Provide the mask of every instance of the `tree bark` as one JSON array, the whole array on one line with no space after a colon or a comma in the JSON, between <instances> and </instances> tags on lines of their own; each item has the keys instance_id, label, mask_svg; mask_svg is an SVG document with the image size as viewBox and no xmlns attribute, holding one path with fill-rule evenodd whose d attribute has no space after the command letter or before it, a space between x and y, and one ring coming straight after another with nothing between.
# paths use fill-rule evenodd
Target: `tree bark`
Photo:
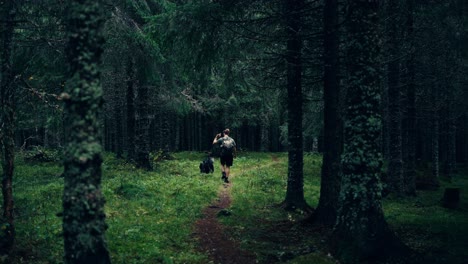
<instances>
[{"instance_id":1,"label":"tree bark","mask_svg":"<svg viewBox=\"0 0 468 264\"><path fill-rule=\"evenodd\" d=\"M127 130L126 145L127 159L131 161L136 161L135 152L135 130L136 124L135 120L136 116L135 107L135 63L134 58L129 58L126 67L127 67L126 72L127 77L126 84L126 99L127 109L126 113L127 117L126 122Z\"/></svg>"},{"instance_id":2,"label":"tree bark","mask_svg":"<svg viewBox=\"0 0 468 264\"><path fill-rule=\"evenodd\" d=\"M179 116L176 112L175 117L175 126L174 141L174 150L177 151L181 150L182 148L181 144L180 143L180 139L181 131L180 127L181 127L180 121L181 121Z\"/></svg>"},{"instance_id":3,"label":"tree bark","mask_svg":"<svg viewBox=\"0 0 468 264\"><path fill-rule=\"evenodd\" d=\"M389 162L387 174L388 184L390 192L395 194L401 196L405 193L404 188L402 148L402 123L401 102L399 76L400 72L399 63L397 31L398 19L399 14L398 13L399 8L398 1L387 1L386 6L386 13L388 17L387 21L388 47L388 57L389 61L387 65L388 102L389 132Z\"/></svg>"},{"instance_id":4,"label":"tree bark","mask_svg":"<svg viewBox=\"0 0 468 264\"><path fill-rule=\"evenodd\" d=\"M417 139L416 128L416 94L415 71L415 66L414 25L414 18L415 0L407 0L407 36L409 47L409 54L406 62L407 72L407 77L406 90L407 98L406 121L405 125L406 129L406 138L405 142L407 155L406 156L404 179L405 190L405 194L412 196L416 195L416 143Z\"/></svg>"},{"instance_id":5,"label":"tree bark","mask_svg":"<svg viewBox=\"0 0 468 264\"><path fill-rule=\"evenodd\" d=\"M380 37L378 27L378 1L361 0L349 1L349 16L346 26L348 37L351 41L347 45L346 55L348 74L348 86L346 108L346 118L344 124L344 147L342 159L342 179L340 201L336 224L332 238L332 245L337 257L341 259L341 263L359 263L373 260L380 257L384 258L397 253L403 246L390 230L384 218L381 202L381 190L380 176L382 161L381 146L379 141L381 130L380 102L381 98L379 66L379 59L380 49L378 45Z\"/></svg>"},{"instance_id":6,"label":"tree bark","mask_svg":"<svg viewBox=\"0 0 468 264\"><path fill-rule=\"evenodd\" d=\"M439 109L437 99L437 89L435 85L433 85L432 90L432 101L433 105L432 116L432 123L431 146L431 159L432 171L431 178L427 181L429 181L430 185L439 186L440 169L439 163L440 165L439 158L439 150L440 146L439 142L440 136Z\"/></svg>"},{"instance_id":7,"label":"tree bark","mask_svg":"<svg viewBox=\"0 0 468 264\"><path fill-rule=\"evenodd\" d=\"M269 152L270 150L270 137L269 128L268 117L265 115L260 123L260 151L263 152Z\"/></svg>"},{"instance_id":8,"label":"tree bark","mask_svg":"<svg viewBox=\"0 0 468 264\"><path fill-rule=\"evenodd\" d=\"M68 135L64 156L64 172L65 178L63 200L63 215L64 255L65 263L90 263L109 264L110 260L104 236L107 227L105 220L104 205L105 201L101 189L101 178L102 148L100 141L99 113L103 104L99 65L102 52L103 39L101 31L104 21L102 1L84 0L70 2L68 8L68 40L67 53L71 76L67 83L65 92L61 96L65 103L65 112L67 116Z\"/></svg>"},{"instance_id":9,"label":"tree bark","mask_svg":"<svg viewBox=\"0 0 468 264\"><path fill-rule=\"evenodd\" d=\"M300 12L304 4L304 0L294 0L290 1L284 0L284 6L287 38L287 49L286 53L287 73L288 109L288 174L286 198L283 204L285 209L296 209L307 210L308 206L304 198L303 181L303 140L302 129L303 103L302 80L302 45L301 30L302 24Z\"/></svg>"},{"instance_id":10,"label":"tree bark","mask_svg":"<svg viewBox=\"0 0 468 264\"><path fill-rule=\"evenodd\" d=\"M15 26L16 7L14 1L6 1L0 5L0 11L1 17L5 19L5 25L1 30L1 55L0 103L0 150L3 170L2 177L3 211L1 222L2 232L3 233L0 237L0 253L8 254L14 244L15 239L14 210L14 204L12 184L14 172L15 146L15 111L14 90L12 67L12 53L13 35Z\"/></svg>"},{"instance_id":11,"label":"tree bark","mask_svg":"<svg viewBox=\"0 0 468 264\"><path fill-rule=\"evenodd\" d=\"M445 131L444 136L445 140L444 149L443 147L444 154L443 167L443 176L450 181L451 181L453 177L455 172L456 162L456 124L452 106L451 106L449 101L446 106L446 110L445 121L446 125L444 129Z\"/></svg>"},{"instance_id":12,"label":"tree bark","mask_svg":"<svg viewBox=\"0 0 468 264\"><path fill-rule=\"evenodd\" d=\"M324 11L324 28L325 32L324 39L324 86L323 90L324 110L324 142L323 159L321 173L321 183L319 203L314 215L315 222L328 226L332 226L335 224L338 205L340 185L340 174L341 172L340 163L342 135L342 128L340 112L340 89L339 84L340 80L339 75L339 46L338 23L338 0L326 0Z\"/></svg>"},{"instance_id":13,"label":"tree bark","mask_svg":"<svg viewBox=\"0 0 468 264\"><path fill-rule=\"evenodd\" d=\"M123 156L123 146L122 125L122 109L121 107L118 103L115 107L114 111L115 127L115 149L116 157L118 158L122 158Z\"/></svg>"},{"instance_id":14,"label":"tree bark","mask_svg":"<svg viewBox=\"0 0 468 264\"><path fill-rule=\"evenodd\" d=\"M151 170L152 168L149 157L149 109L148 86L144 84L137 87L137 115L136 122L135 145L135 163L137 167L142 168L147 170Z\"/></svg>"}]
</instances>

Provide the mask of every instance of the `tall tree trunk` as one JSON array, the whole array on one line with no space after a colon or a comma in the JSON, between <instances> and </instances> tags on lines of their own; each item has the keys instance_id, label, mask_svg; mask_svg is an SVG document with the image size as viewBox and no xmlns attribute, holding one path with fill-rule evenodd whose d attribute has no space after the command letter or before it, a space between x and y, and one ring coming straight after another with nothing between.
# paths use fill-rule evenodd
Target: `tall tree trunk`
<instances>
[{"instance_id":1,"label":"tall tree trunk","mask_svg":"<svg viewBox=\"0 0 468 264\"><path fill-rule=\"evenodd\" d=\"M430 119L432 131L431 136L430 158L431 164L431 170L432 172L428 179L424 179L424 183L431 189L435 189L439 187L440 169L440 140L441 136L440 119L440 114L439 87L433 82L431 89L431 97L432 109L430 113L431 115Z\"/></svg>"},{"instance_id":2,"label":"tall tree trunk","mask_svg":"<svg viewBox=\"0 0 468 264\"><path fill-rule=\"evenodd\" d=\"M138 86L137 93L137 111L135 141L135 152L136 158L135 162L137 167L146 169L147 170L151 170L152 167L150 162L149 155L149 109L148 86L144 84Z\"/></svg>"},{"instance_id":3,"label":"tall tree trunk","mask_svg":"<svg viewBox=\"0 0 468 264\"><path fill-rule=\"evenodd\" d=\"M415 183L416 177L416 143L417 139L416 128L416 94L415 71L415 67L414 26L414 20L415 0L407 0L407 36L409 47L409 54L406 61L407 73L406 89L407 99L406 122L405 126L406 130L406 138L405 142L407 155L406 156L404 179L405 191L406 195L410 195L412 196L416 195L416 187Z\"/></svg>"},{"instance_id":4,"label":"tall tree trunk","mask_svg":"<svg viewBox=\"0 0 468 264\"><path fill-rule=\"evenodd\" d=\"M119 104L115 107L114 111L115 127L115 149L117 158L122 158L123 154L123 145L122 126L122 109L120 105Z\"/></svg>"},{"instance_id":5,"label":"tall tree trunk","mask_svg":"<svg viewBox=\"0 0 468 264\"><path fill-rule=\"evenodd\" d=\"M255 146L255 128L251 123L248 127L248 141L249 149L252 151L256 151Z\"/></svg>"},{"instance_id":6,"label":"tall tree trunk","mask_svg":"<svg viewBox=\"0 0 468 264\"><path fill-rule=\"evenodd\" d=\"M170 113L168 109L163 107L162 112L161 121L161 125L160 129L161 131L161 148L163 152L163 156L167 158L168 157L170 157L171 153L171 140L172 138L170 134L171 134L170 127Z\"/></svg>"},{"instance_id":7,"label":"tall tree trunk","mask_svg":"<svg viewBox=\"0 0 468 264\"><path fill-rule=\"evenodd\" d=\"M190 131L191 135L189 139L190 145L190 151L194 151L196 148L195 144L196 134L196 128L195 130L196 124L196 120L197 116L196 112L192 113L191 114L192 118L190 118L188 124L189 122L188 130Z\"/></svg>"},{"instance_id":8,"label":"tall tree trunk","mask_svg":"<svg viewBox=\"0 0 468 264\"><path fill-rule=\"evenodd\" d=\"M14 164L15 154L14 149L15 143L14 141L15 137L14 133L15 127L14 89L12 67L12 50L13 36L15 25L16 7L14 1L7 1L0 4L0 12L2 19L5 19L4 26L1 30L1 49L0 98L0 150L3 170L2 177L3 211L2 218L0 223L2 227L2 234L0 237L0 253L4 254L8 254L14 243L15 237L14 214L13 215L14 205L12 185L14 170Z\"/></svg>"},{"instance_id":9,"label":"tall tree trunk","mask_svg":"<svg viewBox=\"0 0 468 264\"><path fill-rule=\"evenodd\" d=\"M338 0L326 0L324 11L324 28L325 32L324 39L324 86L323 90L324 110L324 143L323 158L321 174L321 183L319 203L316 211L314 217L315 222L328 226L332 226L335 224L338 205L340 185L340 174L341 172L340 163L342 135L342 129L339 100L340 96L339 77L339 46L338 23Z\"/></svg>"},{"instance_id":10,"label":"tall tree trunk","mask_svg":"<svg viewBox=\"0 0 468 264\"><path fill-rule=\"evenodd\" d=\"M268 121L269 121L267 116L264 116L260 124L260 151L265 152L269 152L270 150L270 129Z\"/></svg>"},{"instance_id":11,"label":"tall tree trunk","mask_svg":"<svg viewBox=\"0 0 468 264\"><path fill-rule=\"evenodd\" d=\"M443 176L451 182L453 176L455 172L456 158L456 127L455 118L453 112L453 108L450 104L450 101L446 105L446 112L445 121L446 125L444 129L445 131L444 135L445 141L444 147L443 149L444 153L443 168Z\"/></svg>"},{"instance_id":12,"label":"tall tree trunk","mask_svg":"<svg viewBox=\"0 0 468 264\"><path fill-rule=\"evenodd\" d=\"M49 148L49 144L48 133L49 133L47 125L44 126L43 142L44 148Z\"/></svg>"},{"instance_id":13,"label":"tall tree trunk","mask_svg":"<svg viewBox=\"0 0 468 264\"><path fill-rule=\"evenodd\" d=\"M100 141L99 113L103 104L99 65L102 52L103 40L101 30L104 20L102 1L84 0L70 2L68 8L68 42L67 53L71 77L67 83L65 92L61 96L65 103L65 111L67 115L68 136L64 156L64 172L65 178L63 200L63 233L64 237L65 263L97 263L108 264L110 260L104 236L107 227L105 220L104 205L105 201L101 189L101 178L102 148Z\"/></svg>"},{"instance_id":14,"label":"tall tree trunk","mask_svg":"<svg viewBox=\"0 0 468 264\"><path fill-rule=\"evenodd\" d=\"M203 123L203 116L200 112L197 116L197 124L196 122L197 134L198 134L196 138L197 142L196 149L198 151L202 151L203 149L203 135L202 131Z\"/></svg>"},{"instance_id":15,"label":"tall tree trunk","mask_svg":"<svg viewBox=\"0 0 468 264\"><path fill-rule=\"evenodd\" d=\"M435 182L438 186L438 180L440 175L439 160L439 141L440 135L439 130L440 132L439 120L438 111L437 109L432 111L432 138L431 142L432 146L431 150L432 156L431 154L432 160L432 178L431 182Z\"/></svg>"},{"instance_id":16,"label":"tall tree trunk","mask_svg":"<svg viewBox=\"0 0 468 264\"><path fill-rule=\"evenodd\" d=\"M304 0L284 0L284 6L286 25L286 30L288 38L286 55L287 71L288 109L288 174L286 198L283 203L284 209L300 209L304 210L309 209L304 197L303 182L303 140L302 127L303 105L302 78L302 63L301 59L302 47L301 29L302 25L302 21L300 13L304 5Z\"/></svg>"},{"instance_id":17,"label":"tall tree trunk","mask_svg":"<svg viewBox=\"0 0 468 264\"><path fill-rule=\"evenodd\" d=\"M337 221L332 238L334 250L343 263L350 263L371 262L374 257L387 257L392 254L400 254L396 249L402 248L400 242L396 239L385 221L381 203L381 189L380 176L382 161L381 147L379 139L381 131L380 101L381 97L379 68L379 59L380 49L378 45L380 37L378 31L378 1L361 0L349 1L349 18L346 24L348 37L351 41L347 45L347 55L348 83L346 114L344 125L344 147L342 159L342 179L340 200Z\"/></svg>"},{"instance_id":18,"label":"tall tree trunk","mask_svg":"<svg viewBox=\"0 0 468 264\"><path fill-rule=\"evenodd\" d=\"M389 18L387 19L388 45L388 57L389 61L387 65L388 102L389 132L389 162L387 176L389 191L399 196L404 194L403 170L402 147L402 124L401 102L399 76L400 72L399 63L397 31L398 19L399 14L398 13L399 8L398 1L386 1L386 13Z\"/></svg>"},{"instance_id":19,"label":"tall tree trunk","mask_svg":"<svg viewBox=\"0 0 468 264\"><path fill-rule=\"evenodd\" d=\"M181 131L181 121L179 116L176 112L175 117L175 122L174 145L174 150L177 151L181 150L182 148L181 143L180 145Z\"/></svg>"},{"instance_id":20,"label":"tall tree trunk","mask_svg":"<svg viewBox=\"0 0 468 264\"><path fill-rule=\"evenodd\" d=\"M126 120L127 132L126 143L127 159L132 161L136 161L135 152L135 129L136 125L135 118L136 118L135 105L135 62L134 58L129 58L126 67L126 79L127 77L126 84L126 98L127 110L126 114L127 116Z\"/></svg>"}]
</instances>

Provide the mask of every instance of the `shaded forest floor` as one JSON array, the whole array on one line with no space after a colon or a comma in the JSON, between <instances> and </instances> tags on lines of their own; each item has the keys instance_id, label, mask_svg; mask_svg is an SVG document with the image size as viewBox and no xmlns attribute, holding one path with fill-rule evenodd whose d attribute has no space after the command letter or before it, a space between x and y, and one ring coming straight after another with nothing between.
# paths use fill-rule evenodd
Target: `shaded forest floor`
<instances>
[{"instance_id":1,"label":"shaded forest floor","mask_svg":"<svg viewBox=\"0 0 468 264\"><path fill-rule=\"evenodd\" d=\"M114 263L227 263L219 258L219 252L210 252L210 247L204 247L195 223L208 218L215 221L216 236L222 240L212 242L218 245L224 241L237 257L243 255L260 263L336 263L326 250L327 231L319 228L305 228L299 224L305 215L300 212L286 212L275 206L284 199L287 173L287 155L283 153L242 153L233 166L231 185L224 188L217 165L214 174L199 174L198 165L204 154L191 152L175 153L175 160L155 163L155 169L151 172L140 171L111 155L106 155L103 167L103 191L107 200L106 211L109 228L107 234L108 247ZM468 241L468 172L460 169L460 174L452 183L442 182L442 187L435 191L418 191L418 197L405 199L385 199L384 204L385 215L391 226L410 247L431 259L430 263L466 263L468 252L464 249ZM14 183L17 224L17 242L14 254L6 263L62 263L63 241L61 234L61 218L56 216L61 210L61 199L63 187L62 169L58 161L29 161L19 155ZM319 196L321 156L317 155L305 155L305 178L304 189L307 202L312 206L316 206ZM444 209L439 204L446 186L461 187L461 208L454 210Z\"/></svg>"},{"instance_id":2,"label":"shaded forest floor","mask_svg":"<svg viewBox=\"0 0 468 264\"><path fill-rule=\"evenodd\" d=\"M217 198L212 204L203 209L203 217L195 222L193 235L199 245L201 251L206 253L211 260L215 263L223 263L228 264L241 263L246 264L255 263L256 258L255 255L248 251L242 249L237 241L230 239L226 231L226 227L218 221L218 216L229 216L230 214L229 208L231 204L230 190L233 183L225 183L221 189ZM231 182L233 177L231 176Z\"/></svg>"}]
</instances>

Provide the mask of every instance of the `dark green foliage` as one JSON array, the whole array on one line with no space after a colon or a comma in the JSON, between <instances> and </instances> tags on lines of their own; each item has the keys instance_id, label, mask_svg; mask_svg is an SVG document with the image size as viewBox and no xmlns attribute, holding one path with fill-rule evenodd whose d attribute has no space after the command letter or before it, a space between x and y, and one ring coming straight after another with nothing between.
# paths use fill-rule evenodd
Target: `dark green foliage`
<instances>
[{"instance_id":1,"label":"dark green foliage","mask_svg":"<svg viewBox=\"0 0 468 264\"><path fill-rule=\"evenodd\" d=\"M122 0L108 1L102 7L103 19L85 15L86 26L102 25L104 44L97 49L83 49L83 61L73 61L75 70L87 73L68 80L65 62L76 55L73 47L66 48L66 18L64 10L70 1L47 1L3 1L2 8L12 3L19 3L13 32L8 16L3 13L0 21L1 41L9 47L0 50L3 56L10 52L11 68L5 68L2 60L1 88L9 90L0 107L8 112L1 120L0 127L6 124L8 135L6 157L11 160L13 143L25 150L29 178L11 182L16 190L35 190L27 184L36 178L46 177L47 186L18 211L36 213L44 200L36 197L57 191L61 183L60 172L52 173L39 168L62 156L49 148L63 149L64 135L78 138L65 155L70 171L66 179L99 176L101 143L108 150L125 159L113 159L103 166L123 168L129 172L115 171L107 176L114 181L105 194L115 197L110 215L133 220L131 226L112 219L112 250L120 263L132 258L136 262L208 262L190 246L183 245L182 256L175 253L189 228L179 232L175 243L171 240L178 226L189 226L189 220L180 221L176 218L190 211L193 220L200 211L187 193L189 188L214 195L217 185L209 179L192 178L189 161L171 159L179 155L174 150L209 151L213 136L225 127L230 127L239 147L244 150L289 151L289 164L259 172L247 184L260 190L252 199L237 207L237 211L255 207L253 214L266 212L266 198L276 197L275 202L281 201L287 189L285 206L290 208L316 204L319 193L318 180L305 177L311 169L317 177L319 162L302 152L312 150L324 153L318 215L325 213L322 223L333 225L337 207L342 204L338 199L342 127L339 123L341 111L350 111L346 134L349 142L344 160L347 191L343 196L346 222L374 221L376 230L383 226L380 205L380 163L389 164L389 179L395 180L395 192L415 195L415 177L419 186L435 189L449 179L456 183L457 168L468 161L468 124L466 43L468 39L468 7L464 0L431 1L387 1L389 9L379 9L381 35L368 37L355 32L369 25L356 23L367 15L353 14L356 1L221 0L217 1ZM411 231L423 229L400 220L399 211L407 218L411 210L428 216L419 210L420 197L416 197L402 208L393 209L387 220L393 225L397 219L398 233L416 249L423 240ZM430 206L441 217L433 222L418 218L418 222L443 226L446 222L463 226L462 213L441 211ZM45 244L58 239L61 231L54 223L46 235L23 224L22 234L35 241L35 234L48 238ZM280 244L270 245L274 252L264 253L276 261L290 259L304 247L281 249ZM287 226L269 238L285 240L300 234L303 229ZM378 84L389 85L390 106L379 106ZM98 78L98 68L88 61L97 61L100 54L103 60L101 82L83 82ZM94 33L94 29L76 35L80 40L102 42L99 38L86 38ZM434 249L451 251L448 240L436 240ZM256 162L268 163L270 157L251 155ZM73 123L77 119L69 114L73 109L80 113L83 122ZM393 155L384 161L378 154L382 149ZM102 115L89 115L86 111L100 109L102 104ZM150 168L153 164L155 172L141 172L134 167ZM345 60L351 61L353 71L344 71ZM65 116L59 100L66 100L67 107ZM47 261L57 263L58 250ZM349 44L351 48L347 54L338 48ZM169 218L153 218L162 212L170 214ZM343 105L339 98L348 98L350 107ZM447 236L463 242L454 231ZM146 246L132 243L144 237ZM11 125L15 115L18 120L16 129ZM380 124L390 122L392 126L381 129ZM340 7L332 13L329 7L334 4ZM438 232L427 231L428 240ZM376 51L369 44L377 45L384 48ZM195 157L198 165L200 154L186 154ZM13 163L5 163L12 174ZM43 214L46 222L50 220L49 212ZM236 210L230 210L232 219L237 216ZM243 159L239 164L254 165ZM83 169L88 164L95 166L90 170ZM104 203L98 192L97 203ZM442 219L455 217L454 223ZM416 174L416 166L425 167ZM379 71L382 66L389 66L386 71ZM32 241L26 248L36 248ZM67 91L59 96L66 83ZM39 251L48 254L43 245ZM341 83L343 93L336 90Z\"/></svg>"},{"instance_id":2,"label":"dark green foliage","mask_svg":"<svg viewBox=\"0 0 468 264\"><path fill-rule=\"evenodd\" d=\"M137 199L143 196L147 196L148 197L152 195L144 189L144 187L137 185L129 183L122 183L119 187L114 190L115 194L119 195L126 198L127 199Z\"/></svg>"},{"instance_id":3,"label":"dark green foliage","mask_svg":"<svg viewBox=\"0 0 468 264\"><path fill-rule=\"evenodd\" d=\"M99 115L102 105L102 92L99 65L102 49L103 40L101 30L104 20L101 1L82 1L78 2L70 2L68 8L68 40L67 53L71 77L67 82L65 91L60 97L65 101L66 127L67 133L66 137L67 143L64 153L64 173L65 179L63 201L63 227L65 255L64 259L66 263L110 263L109 257L104 238L104 233L106 229L104 209L104 199L101 189L101 178L102 148L99 141Z\"/></svg>"},{"instance_id":4,"label":"dark green foliage","mask_svg":"<svg viewBox=\"0 0 468 264\"><path fill-rule=\"evenodd\" d=\"M61 155L60 151L59 151L55 149L45 149L44 147L36 146L31 149L32 150L25 151L23 156L25 161L32 162L57 162L63 159L62 155Z\"/></svg>"},{"instance_id":5,"label":"dark green foliage","mask_svg":"<svg viewBox=\"0 0 468 264\"><path fill-rule=\"evenodd\" d=\"M200 211L218 196L219 177L207 177L196 170L190 171L185 168L196 168L204 154L196 152L174 153L176 160L164 161L152 172L137 170L129 163L125 163L110 153L104 155L103 172L103 190L106 196L106 210L110 227L106 234L112 260L117 263L152 263L156 259L164 259L179 263L209 263L205 254L196 251L197 242L192 239L192 223L202 217ZM233 180L231 216L218 218L228 226L229 237L241 241L242 248L256 251L260 264L286 255L295 256L290 263L336 263L334 256L327 256L329 252L322 240L327 238L326 230L314 228L308 229L299 223L305 215L288 212L274 206L283 200L286 185L287 153L242 153L236 161ZM426 263L463 263L467 256L465 248L468 236L468 198L465 194L468 190L467 170L460 170L452 184L443 181L439 191L418 191L418 197L399 199L385 199L383 207L389 224L408 245L422 254L428 256ZM55 215L61 210L60 199L63 187L63 178L56 177L63 171L59 163L24 163L20 153L17 159L15 192L17 241L12 263L63 263L63 247L61 219ZM304 184L306 201L312 205L317 204L320 190L320 175L321 155L304 155L305 166L304 172ZM440 201L445 187L461 187L460 209L450 210L442 207ZM129 194L129 199L115 193L122 185ZM301 255L307 247L316 249L311 254Z\"/></svg>"}]
</instances>

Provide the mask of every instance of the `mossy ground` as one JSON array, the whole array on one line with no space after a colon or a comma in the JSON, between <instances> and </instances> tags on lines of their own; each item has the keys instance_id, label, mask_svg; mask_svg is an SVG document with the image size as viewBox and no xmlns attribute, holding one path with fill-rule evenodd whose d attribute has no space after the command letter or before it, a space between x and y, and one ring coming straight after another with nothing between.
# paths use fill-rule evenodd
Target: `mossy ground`
<instances>
[{"instance_id":1,"label":"mossy ground","mask_svg":"<svg viewBox=\"0 0 468 264\"><path fill-rule=\"evenodd\" d=\"M215 166L215 174L199 174L198 164L205 157L203 153L183 152L175 154L175 160L158 162L152 172L141 171L111 155L106 155L103 167L103 190L107 201L106 208L108 229L106 236L113 263L209 263L207 256L197 251L197 244L192 235L194 222L201 217L202 209L210 204L216 197L221 184L219 167ZM227 226L226 231L244 247L256 254L260 263L280 262L297 263L336 263L328 254L325 241L328 231L317 228L306 228L299 223L304 216L301 212L286 212L277 206L285 197L287 170L287 153L241 153L232 168L232 203L229 216L220 216L220 221ZM465 247L468 243L468 172L462 169L452 183L442 182L442 187L436 191L419 191L417 197L404 199L385 199L384 204L385 215L388 221L405 243L418 252L431 258L430 263L465 263L468 256ZM61 220L57 215L61 210L61 202L63 187L62 168L60 163L24 161L20 156L17 160L14 184L16 215L17 242L12 263L62 263L63 247ZM304 161L305 191L306 200L313 208L317 205L319 194L319 180L321 159L319 155L307 154ZM445 186L456 186L461 188L461 204L458 210L445 209L439 205Z\"/></svg>"}]
</instances>

